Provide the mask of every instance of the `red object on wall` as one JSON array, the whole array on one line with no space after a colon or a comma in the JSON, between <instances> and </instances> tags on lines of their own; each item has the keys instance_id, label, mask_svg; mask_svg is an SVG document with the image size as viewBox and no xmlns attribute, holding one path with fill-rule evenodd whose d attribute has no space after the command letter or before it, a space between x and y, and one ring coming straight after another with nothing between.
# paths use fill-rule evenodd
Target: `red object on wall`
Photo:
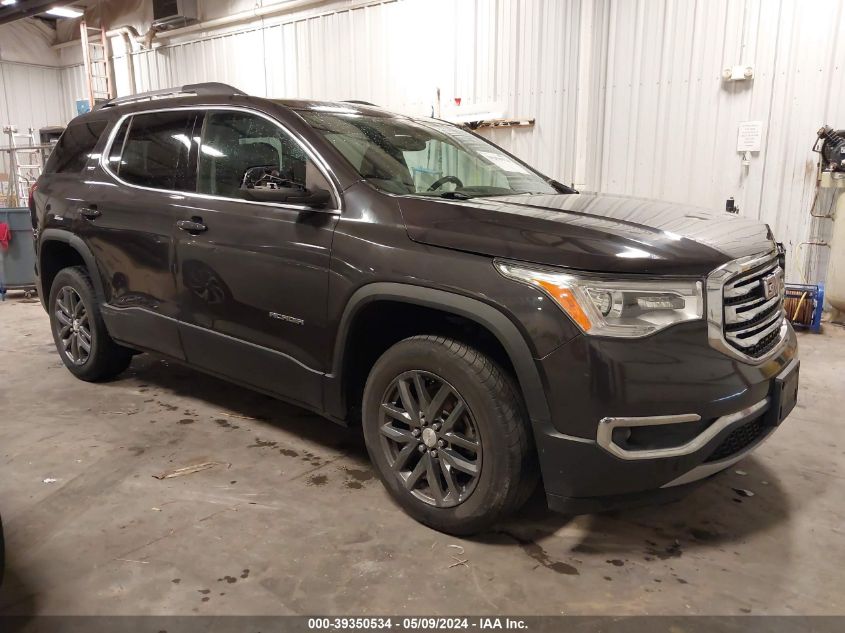
<instances>
[{"instance_id":1,"label":"red object on wall","mask_svg":"<svg viewBox=\"0 0 845 633\"><path fill-rule=\"evenodd\" d=\"M0 250L8 250L10 239L11 241L11 231L7 223L0 223Z\"/></svg>"}]
</instances>

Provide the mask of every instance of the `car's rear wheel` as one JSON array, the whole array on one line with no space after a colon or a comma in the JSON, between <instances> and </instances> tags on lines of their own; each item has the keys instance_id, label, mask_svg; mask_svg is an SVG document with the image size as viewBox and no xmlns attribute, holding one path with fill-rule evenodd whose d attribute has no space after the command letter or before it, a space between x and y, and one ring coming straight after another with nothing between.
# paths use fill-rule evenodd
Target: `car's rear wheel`
<instances>
[{"instance_id":1,"label":"car's rear wheel","mask_svg":"<svg viewBox=\"0 0 845 633\"><path fill-rule=\"evenodd\" d=\"M63 363L78 378L88 381L99 381L113 377L125 370L131 362L132 351L114 342L106 330L92 284L85 267L70 267L62 270L56 275L51 288L48 306L54 341Z\"/></svg>"},{"instance_id":2,"label":"car's rear wheel","mask_svg":"<svg viewBox=\"0 0 845 633\"><path fill-rule=\"evenodd\" d=\"M417 336L399 342L386 351L375 364L368 379L363 400L363 425L368 452L390 494L411 516L435 529L454 534L470 534L487 528L518 507L536 482L537 476L529 429L520 398L509 376L487 356L460 342L443 337Z\"/></svg>"}]
</instances>

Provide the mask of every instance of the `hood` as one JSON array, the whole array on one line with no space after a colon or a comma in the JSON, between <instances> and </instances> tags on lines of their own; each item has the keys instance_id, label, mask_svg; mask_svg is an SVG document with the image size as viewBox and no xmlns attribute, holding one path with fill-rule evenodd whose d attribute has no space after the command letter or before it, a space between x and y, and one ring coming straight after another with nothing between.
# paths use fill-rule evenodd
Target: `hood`
<instances>
[{"instance_id":1,"label":"hood","mask_svg":"<svg viewBox=\"0 0 845 633\"><path fill-rule=\"evenodd\" d=\"M539 264L600 272L689 275L703 275L730 260L771 250L775 246L770 231L766 224L727 213L717 213L690 206L618 195L583 193L579 194L521 195L455 201L442 199L405 198L399 203L410 239L420 243Z\"/></svg>"}]
</instances>

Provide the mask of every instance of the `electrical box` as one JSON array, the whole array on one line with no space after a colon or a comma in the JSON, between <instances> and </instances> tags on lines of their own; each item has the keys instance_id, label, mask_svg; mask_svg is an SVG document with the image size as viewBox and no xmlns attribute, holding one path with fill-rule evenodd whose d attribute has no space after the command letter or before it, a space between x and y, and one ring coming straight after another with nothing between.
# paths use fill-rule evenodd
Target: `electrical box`
<instances>
[{"instance_id":1,"label":"electrical box","mask_svg":"<svg viewBox=\"0 0 845 633\"><path fill-rule=\"evenodd\" d=\"M153 0L153 26L158 29L164 30L182 27L194 22L198 19L197 5L197 0Z\"/></svg>"},{"instance_id":2,"label":"electrical box","mask_svg":"<svg viewBox=\"0 0 845 633\"><path fill-rule=\"evenodd\" d=\"M739 65L737 66L727 67L723 69L722 76L725 81L743 81L753 79L754 75L754 71L753 66L747 65Z\"/></svg>"}]
</instances>

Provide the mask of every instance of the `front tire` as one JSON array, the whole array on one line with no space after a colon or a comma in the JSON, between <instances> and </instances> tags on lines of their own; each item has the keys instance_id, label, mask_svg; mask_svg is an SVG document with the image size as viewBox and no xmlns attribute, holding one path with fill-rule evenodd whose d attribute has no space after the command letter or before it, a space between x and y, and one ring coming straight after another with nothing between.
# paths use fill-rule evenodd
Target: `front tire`
<instances>
[{"instance_id":1,"label":"front tire","mask_svg":"<svg viewBox=\"0 0 845 633\"><path fill-rule=\"evenodd\" d=\"M537 469L524 407L511 379L489 357L456 340L433 336L415 336L393 345L375 363L366 384L363 400L363 428L368 452L387 490L405 511L420 522L440 531L458 535L468 535L488 528L521 505L537 480Z\"/></svg>"},{"instance_id":2,"label":"front tire","mask_svg":"<svg viewBox=\"0 0 845 633\"><path fill-rule=\"evenodd\" d=\"M131 363L132 351L114 342L107 332L90 278L85 267L70 267L60 271L53 281L48 302L51 327L55 344L63 363L78 379L94 382L109 379L124 371Z\"/></svg>"}]
</instances>

